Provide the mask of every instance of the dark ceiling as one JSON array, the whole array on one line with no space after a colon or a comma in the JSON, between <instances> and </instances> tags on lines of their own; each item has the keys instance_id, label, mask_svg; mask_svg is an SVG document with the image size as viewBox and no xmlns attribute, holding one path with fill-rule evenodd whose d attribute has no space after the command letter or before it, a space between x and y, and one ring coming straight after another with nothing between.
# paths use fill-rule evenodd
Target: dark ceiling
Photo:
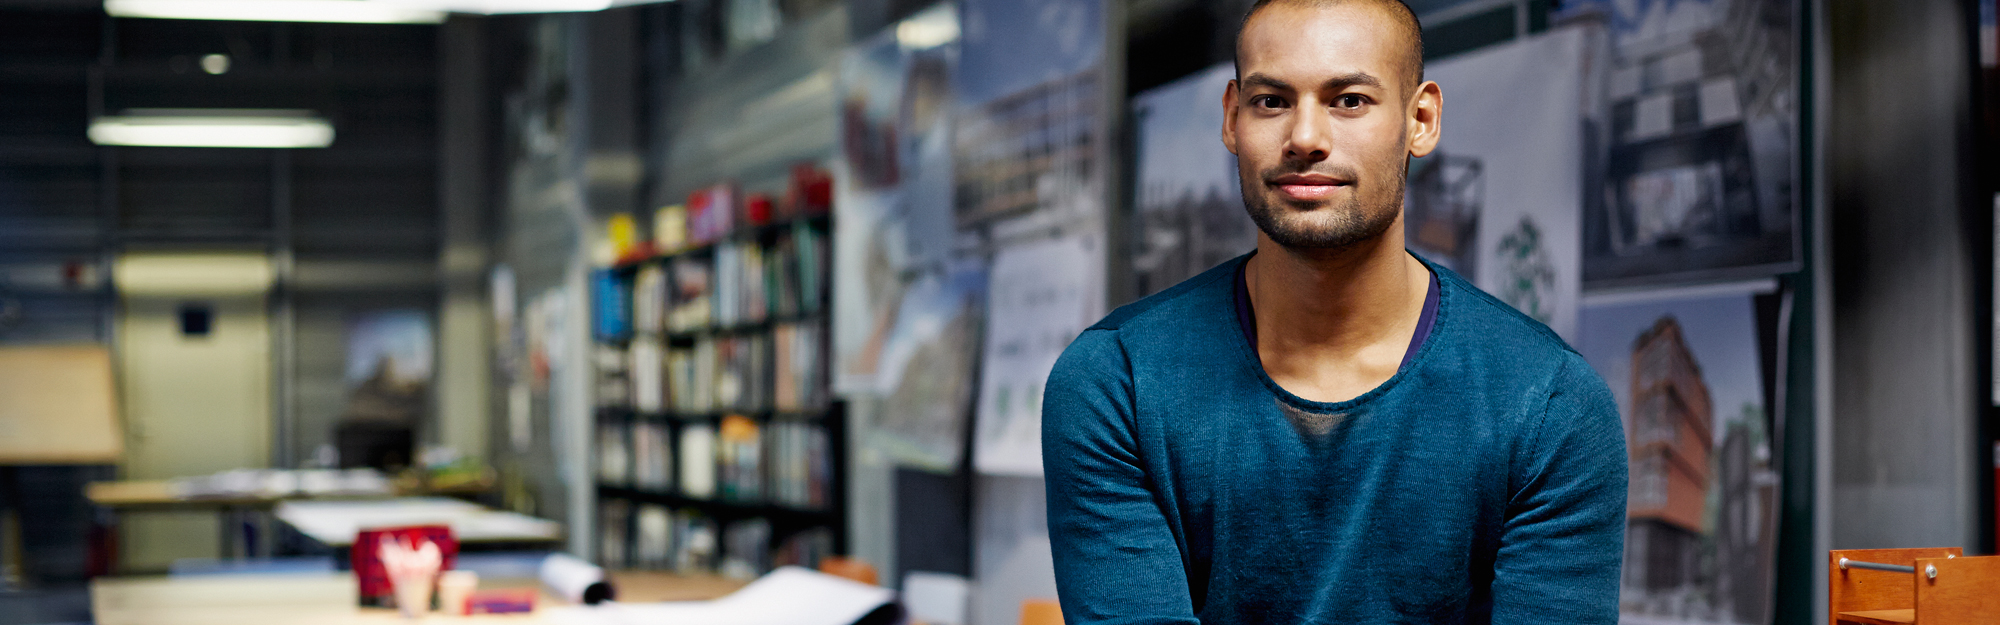
<instances>
[{"instance_id":1,"label":"dark ceiling","mask_svg":"<svg viewBox=\"0 0 2000 625\"><path fill-rule=\"evenodd\" d=\"M302 263L347 259L431 261L436 258L439 219L437 207L438 27L423 25L297 24L108 18L96 1L0 0L0 269L77 262L96 263L132 247L246 247L293 251ZM98 112L160 107L307 108L330 118L338 133L332 148L302 150L97 147L86 138L87 121ZM52 321L101 304L102 292L38 292L28 286L10 286L0 270L0 289L25 302L29 326L41 317ZM219 76L202 71L199 58L210 53L230 56L230 69Z\"/></svg>"}]
</instances>

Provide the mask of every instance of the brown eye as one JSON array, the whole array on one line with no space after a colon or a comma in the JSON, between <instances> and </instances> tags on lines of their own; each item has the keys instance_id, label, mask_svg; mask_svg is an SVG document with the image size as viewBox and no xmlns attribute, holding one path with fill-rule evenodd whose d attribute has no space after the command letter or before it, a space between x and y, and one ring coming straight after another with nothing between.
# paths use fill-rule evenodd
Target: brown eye
<instances>
[{"instance_id":1,"label":"brown eye","mask_svg":"<svg viewBox=\"0 0 2000 625\"><path fill-rule=\"evenodd\" d=\"M1349 109L1358 108L1366 104L1366 99L1357 94L1344 94L1336 98L1333 103L1336 107Z\"/></svg>"},{"instance_id":2,"label":"brown eye","mask_svg":"<svg viewBox=\"0 0 2000 625\"><path fill-rule=\"evenodd\" d=\"M1274 95L1263 95L1253 96L1249 102L1252 107L1268 109L1274 109L1283 108L1284 102Z\"/></svg>"}]
</instances>

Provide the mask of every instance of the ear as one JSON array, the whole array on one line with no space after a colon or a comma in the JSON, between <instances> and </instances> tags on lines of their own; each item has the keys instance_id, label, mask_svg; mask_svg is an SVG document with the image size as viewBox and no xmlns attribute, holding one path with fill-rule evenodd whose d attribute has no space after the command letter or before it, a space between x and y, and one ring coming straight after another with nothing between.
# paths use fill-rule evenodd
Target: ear
<instances>
[{"instance_id":1,"label":"ear","mask_svg":"<svg viewBox=\"0 0 2000 625\"><path fill-rule=\"evenodd\" d=\"M1224 118L1222 126L1222 142L1232 155L1237 155L1236 137L1233 126L1237 116L1236 102L1238 94L1238 82L1232 78L1228 83L1221 103L1224 110Z\"/></svg>"},{"instance_id":2,"label":"ear","mask_svg":"<svg viewBox=\"0 0 2000 625\"><path fill-rule=\"evenodd\" d=\"M1432 152L1439 143L1441 136L1442 97L1439 85L1431 81L1425 81L1418 89L1409 106L1407 121L1407 136L1410 156L1421 158Z\"/></svg>"}]
</instances>

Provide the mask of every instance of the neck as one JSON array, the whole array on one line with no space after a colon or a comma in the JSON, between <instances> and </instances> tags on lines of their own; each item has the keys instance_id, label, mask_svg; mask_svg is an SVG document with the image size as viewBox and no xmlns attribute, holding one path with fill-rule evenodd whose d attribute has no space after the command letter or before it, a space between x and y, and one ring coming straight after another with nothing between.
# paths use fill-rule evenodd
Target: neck
<instances>
[{"instance_id":1,"label":"neck","mask_svg":"<svg viewBox=\"0 0 2000 625\"><path fill-rule=\"evenodd\" d=\"M1245 272L1258 330L1258 348L1269 360L1302 357L1315 361L1400 361L1415 328L1429 285L1429 270L1404 250L1400 219L1379 237L1337 250L1285 248L1260 233L1256 253Z\"/></svg>"}]
</instances>

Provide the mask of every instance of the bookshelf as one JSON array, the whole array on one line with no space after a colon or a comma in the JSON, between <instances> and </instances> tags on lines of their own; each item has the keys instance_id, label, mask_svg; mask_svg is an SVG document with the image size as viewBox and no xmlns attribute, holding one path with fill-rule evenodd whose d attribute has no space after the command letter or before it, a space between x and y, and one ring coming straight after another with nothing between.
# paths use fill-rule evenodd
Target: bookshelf
<instances>
[{"instance_id":1,"label":"bookshelf","mask_svg":"<svg viewBox=\"0 0 2000 625\"><path fill-rule=\"evenodd\" d=\"M697 192L687 204L660 210L653 249L625 256L592 274L593 362L596 373L596 489L599 517L598 558L608 568L665 570L750 577L788 563L815 567L820 558L846 551L845 409L829 392L830 218L825 202L790 200L787 215L772 218L769 202L753 196L740 207L730 201L734 190L718 187Z\"/></svg>"}]
</instances>

